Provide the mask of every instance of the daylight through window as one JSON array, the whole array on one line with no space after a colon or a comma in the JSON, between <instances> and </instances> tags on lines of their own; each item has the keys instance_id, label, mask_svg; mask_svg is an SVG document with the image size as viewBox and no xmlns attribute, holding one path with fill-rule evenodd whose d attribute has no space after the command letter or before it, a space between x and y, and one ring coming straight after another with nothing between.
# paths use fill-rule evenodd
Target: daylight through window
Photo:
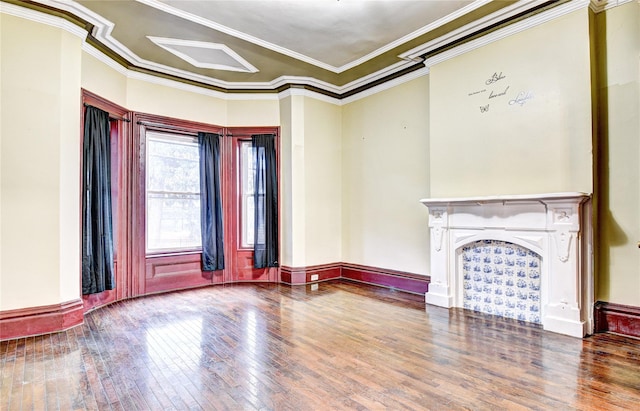
<instances>
[{"instance_id":1,"label":"daylight through window","mask_svg":"<svg viewBox=\"0 0 640 411\"><path fill-rule=\"evenodd\" d=\"M197 249L201 247L199 154L197 140L193 137L167 133L146 132L146 248L148 253L181 250Z\"/></svg>"}]
</instances>

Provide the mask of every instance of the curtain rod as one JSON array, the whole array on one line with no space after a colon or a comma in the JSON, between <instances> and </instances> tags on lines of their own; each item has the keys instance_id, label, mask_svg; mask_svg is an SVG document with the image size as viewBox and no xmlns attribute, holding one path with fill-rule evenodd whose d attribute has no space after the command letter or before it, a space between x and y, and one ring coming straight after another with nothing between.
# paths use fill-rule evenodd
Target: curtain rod
<instances>
[{"instance_id":1,"label":"curtain rod","mask_svg":"<svg viewBox=\"0 0 640 411\"><path fill-rule=\"evenodd\" d=\"M161 129L174 131L180 134L192 136L197 137L198 133L196 132L188 131L182 128L169 125L165 124L156 123L141 121L139 121L135 124L140 125L154 127L158 129Z\"/></svg>"},{"instance_id":2,"label":"curtain rod","mask_svg":"<svg viewBox=\"0 0 640 411\"><path fill-rule=\"evenodd\" d=\"M111 113L107 112L109 115L109 120L112 121L120 121L131 122L131 120L123 117L119 117ZM98 108L87 103L83 103L84 106L87 107L91 107Z\"/></svg>"},{"instance_id":3,"label":"curtain rod","mask_svg":"<svg viewBox=\"0 0 640 411\"><path fill-rule=\"evenodd\" d=\"M270 135L275 137L277 135L274 133L236 133L234 134L225 134L226 137L243 136L248 136L250 137L256 135Z\"/></svg>"}]
</instances>

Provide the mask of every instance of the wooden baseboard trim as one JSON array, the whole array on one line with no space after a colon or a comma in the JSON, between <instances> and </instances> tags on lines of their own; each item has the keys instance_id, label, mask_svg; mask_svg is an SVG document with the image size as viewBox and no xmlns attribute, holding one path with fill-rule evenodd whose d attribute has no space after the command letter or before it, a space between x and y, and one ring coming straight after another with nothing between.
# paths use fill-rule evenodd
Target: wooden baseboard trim
<instances>
[{"instance_id":1,"label":"wooden baseboard trim","mask_svg":"<svg viewBox=\"0 0 640 411\"><path fill-rule=\"evenodd\" d=\"M296 267L280 266L280 282L285 284L294 285L300 285L322 281L341 278L341 263L330 263L332 264L327 264L304 267ZM317 278L312 279L312 275L317 275Z\"/></svg>"},{"instance_id":2,"label":"wooden baseboard trim","mask_svg":"<svg viewBox=\"0 0 640 411\"><path fill-rule=\"evenodd\" d=\"M422 295L428 291L430 277L426 276L398 271L347 263L332 263L305 267L296 267L280 266L280 283L292 285L301 285L336 279L345 279ZM83 303L82 298L65 303L5 311L0 312L0 341L63 331L72 327L83 323Z\"/></svg>"},{"instance_id":3,"label":"wooden baseboard trim","mask_svg":"<svg viewBox=\"0 0 640 411\"><path fill-rule=\"evenodd\" d=\"M83 302L80 298L69 302L51 305L4 311L0 312L0 341L30 336L46 334L65 330L83 323Z\"/></svg>"},{"instance_id":4,"label":"wooden baseboard trim","mask_svg":"<svg viewBox=\"0 0 640 411\"><path fill-rule=\"evenodd\" d=\"M595 332L611 332L631 337L640 338L640 307L630 306L599 301L594 305Z\"/></svg>"},{"instance_id":5,"label":"wooden baseboard trim","mask_svg":"<svg viewBox=\"0 0 640 411\"><path fill-rule=\"evenodd\" d=\"M374 285L401 290L406 292L424 295L428 290L430 280L430 276L416 274L380 268L346 263L342 263L342 278Z\"/></svg>"}]
</instances>

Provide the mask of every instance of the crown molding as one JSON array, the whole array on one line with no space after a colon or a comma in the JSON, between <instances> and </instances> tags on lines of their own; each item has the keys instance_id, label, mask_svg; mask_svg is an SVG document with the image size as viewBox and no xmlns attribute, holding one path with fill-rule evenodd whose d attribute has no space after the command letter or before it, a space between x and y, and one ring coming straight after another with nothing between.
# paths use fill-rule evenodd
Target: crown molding
<instances>
[{"instance_id":1,"label":"crown molding","mask_svg":"<svg viewBox=\"0 0 640 411\"><path fill-rule=\"evenodd\" d=\"M427 67L423 67L423 68L416 70L402 76L367 89L363 91L342 99L341 101L341 105L345 105L353 102L373 95L421 77L428 75L431 70Z\"/></svg>"},{"instance_id":2,"label":"crown molding","mask_svg":"<svg viewBox=\"0 0 640 411\"><path fill-rule=\"evenodd\" d=\"M478 38L462 44L428 58L425 60L424 64L429 67L474 50L534 27L541 25L578 10L586 8L589 4L589 0L572 0L561 5L534 15L528 18L499 29Z\"/></svg>"},{"instance_id":3,"label":"crown molding","mask_svg":"<svg viewBox=\"0 0 640 411\"><path fill-rule=\"evenodd\" d=\"M301 96L311 98L331 104L338 106L340 106L343 104L341 100L337 98L332 97L322 94L318 92L299 87L291 87L287 89L278 93L277 97L281 100L289 97L296 96Z\"/></svg>"},{"instance_id":4,"label":"crown molding","mask_svg":"<svg viewBox=\"0 0 640 411\"><path fill-rule=\"evenodd\" d=\"M471 34L480 32L495 24L505 21L519 14L544 4L548 0L523 0L501 9L482 19L468 24L422 45L418 46L399 55L400 58L407 60L414 60L430 53L440 48L458 41Z\"/></svg>"},{"instance_id":5,"label":"crown molding","mask_svg":"<svg viewBox=\"0 0 640 411\"><path fill-rule=\"evenodd\" d=\"M71 22L60 17L36 11L10 3L0 2L0 13L6 14L54 27L64 30L84 40L88 34L87 30Z\"/></svg>"},{"instance_id":6,"label":"crown molding","mask_svg":"<svg viewBox=\"0 0 640 411\"><path fill-rule=\"evenodd\" d=\"M634 1L632 0L590 0L590 9L596 13L604 12L603 11L614 8L619 6ZM640 3L640 0L637 1Z\"/></svg>"},{"instance_id":7,"label":"crown molding","mask_svg":"<svg viewBox=\"0 0 640 411\"><path fill-rule=\"evenodd\" d=\"M283 76L269 82L256 82L252 83L226 82L184 71L133 58L134 64L123 65L87 42L89 32L63 18L43 12L0 1L0 12L63 29L83 39L82 49L86 52L126 77L226 100L275 100L292 95L301 95L340 105L350 103L428 74L431 66L512 35L589 6L593 11L595 2L601 11L635 0L572 0L566 3L522 20L435 55L424 60L425 68L409 71L421 58L421 53L442 46L443 39L428 43L402 55L402 61L341 86L337 86L311 77ZM540 0L524 0L506 10L492 14L489 21L482 24L469 25L451 34L446 41L450 42L487 27L493 22L500 21L539 4ZM41 0L40 3L62 10L90 22L102 22L94 27L94 33L101 36L109 36L113 26L88 10L85 14L77 15L77 3L69 0ZM114 51L121 56L132 57L133 53L122 46ZM62 8L60 4L75 6Z\"/></svg>"},{"instance_id":8,"label":"crown molding","mask_svg":"<svg viewBox=\"0 0 640 411\"><path fill-rule=\"evenodd\" d=\"M491 2L493 0L476 0L455 12L437 20L436 21L402 37L360 58L337 68L337 73L343 72L364 63L369 60L395 48L400 46L405 43L421 36L463 16ZM412 57L407 58L402 56L407 53L403 53L397 57L402 59L415 61Z\"/></svg>"}]
</instances>

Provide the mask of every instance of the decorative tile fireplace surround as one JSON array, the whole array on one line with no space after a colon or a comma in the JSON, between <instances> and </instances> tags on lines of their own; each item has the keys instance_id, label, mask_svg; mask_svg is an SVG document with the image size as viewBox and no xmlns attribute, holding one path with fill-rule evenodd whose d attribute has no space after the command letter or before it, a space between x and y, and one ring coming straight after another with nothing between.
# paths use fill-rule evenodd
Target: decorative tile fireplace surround
<instances>
[{"instance_id":1,"label":"decorative tile fireplace surround","mask_svg":"<svg viewBox=\"0 0 640 411\"><path fill-rule=\"evenodd\" d=\"M576 337L582 337L593 332L593 283L591 206L590 195L582 193L550 193L551 194L426 199L420 200L429 210L431 282L425 297L427 303L443 307L460 307L530 322L539 323L547 330Z\"/></svg>"}]
</instances>

